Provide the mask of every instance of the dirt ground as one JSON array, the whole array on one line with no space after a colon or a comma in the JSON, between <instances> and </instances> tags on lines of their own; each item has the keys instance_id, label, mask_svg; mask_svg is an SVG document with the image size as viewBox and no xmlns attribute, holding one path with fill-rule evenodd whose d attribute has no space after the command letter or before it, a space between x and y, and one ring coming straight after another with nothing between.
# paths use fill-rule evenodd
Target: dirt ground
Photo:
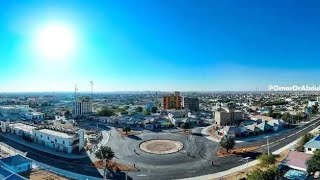
<instances>
[{"instance_id":1,"label":"dirt ground","mask_svg":"<svg viewBox=\"0 0 320 180\"><path fill-rule=\"evenodd\" d=\"M221 148L218 152L217 150L217 156L220 157L225 157L235 155L240 155L244 153L250 152L255 150L260 147L256 146L252 146L254 147L241 148L237 148L230 150L228 151L230 152L226 152L226 150L222 149Z\"/></svg>"},{"instance_id":2,"label":"dirt ground","mask_svg":"<svg viewBox=\"0 0 320 180\"><path fill-rule=\"evenodd\" d=\"M69 179L58 175L45 170L37 169L39 170L34 170L28 175L26 177L31 180L67 180Z\"/></svg>"},{"instance_id":3,"label":"dirt ground","mask_svg":"<svg viewBox=\"0 0 320 180\"><path fill-rule=\"evenodd\" d=\"M136 171L137 169L131 166L120 164L116 162L112 161L109 161L107 165L108 169L114 170L127 171ZM104 167L102 160L100 160L95 162L94 161L94 166L99 169L103 169Z\"/></svg>"},{"instance_id":4,"label":"dirt ground","mask_svg":"<svg viewBox=\"0 0 320 180\"><path fill-rule=\"evenodd\" d=\"M117 130L120 134L122 137L131 136L138 135L142 133L138 131L132 131L125 133L127 132L122 131L122 129L121 128L117 128Z\"/></svg>"}]
</instances>

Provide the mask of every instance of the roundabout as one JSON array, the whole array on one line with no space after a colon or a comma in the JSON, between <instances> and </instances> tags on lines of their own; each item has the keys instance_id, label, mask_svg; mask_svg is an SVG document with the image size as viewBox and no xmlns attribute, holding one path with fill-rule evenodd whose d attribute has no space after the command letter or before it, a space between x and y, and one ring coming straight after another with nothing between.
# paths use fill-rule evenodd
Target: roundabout
<instances>
[{"instance_id":1,"label":"roundabout","mask_svg":"<svg viewBox=\"0 0 320 180\"><path fill-rule=\"evenodd\" d=\"M182 143L178 141L168 140L147 140L149 141L142 142L140 145L140 149L146 152L153 154L159 154L161 155L175 153L179 151L183 148L183 144Z\"/></svg>"},{"instance_id":2,"label":"roundabout","mask_svg":"<svg viewBox=\"0 0 320 180\"><path fill-rule=\"evenodd\" d=\"M139 170L136 172L128 172L128 175L135 179L176 179L196 176L203 175L215 172L220 171L221 167L212 167L212 161L216 162L220 159L216 155L218 148L218 143L210 141L206 137L197 134L200 130L195 132L195 136L193 133L187 134L180 132L171 132L167 131L157 132L145 131L141 133L122 137L117 131L113 131L111 138L109 140L108 145L116 152L117 162L128 165L134 166ZM227 160L223 162L233 167L234 162L230 163ZM223 167L224 169L229 167ZM166 172L164 173L158 173L160 172Z\"/></svg>"}]
</instances>

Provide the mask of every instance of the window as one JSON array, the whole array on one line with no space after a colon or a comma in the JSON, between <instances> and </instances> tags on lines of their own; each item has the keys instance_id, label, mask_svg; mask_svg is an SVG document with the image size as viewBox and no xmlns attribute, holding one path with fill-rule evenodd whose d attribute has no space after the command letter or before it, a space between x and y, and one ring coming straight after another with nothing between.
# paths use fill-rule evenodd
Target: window
<instances>
[{"instance_id":1,"label":"window","mask_svg":"<svg viewBox=\"0 0 320 180\"><path fill-rule=\"evenodd\" d=\"M49 137L46 138L49 140Z\"/></svg>"},{"instance_id":2,"label":"window","mask_svg":"<svg viewBox=\"0 0 320 180\"><path fill-rule=\"evenodd\" d=\"M63 141L63 144L65 144L65 141Z\"/></svg>"},{"instance_id":3,"label":"window","mask_svg":"<svg viewBox=\"0 0 320 180\"><path fill-rule=\"evenodd\" d=\"M41 137L42 139L42 134Z\"/></svg>"},{"instance_id":4,"label":"window","mask_svg":"<svg viewBox=\"0 0 320 180\"><path fill-rule=\"evenodd\" d=\"M55 139L55 142L57 142L57 139Z\"/></svg>"},{"instance_id":5,"label":"window","mask_svg":"<svg viewBox=\"0 0 320 180\"><path fill-rule=\"evenodd\" d=\"M308 147L308 151L311 151L313 149L309 148Z\"/></svg>"}]
</instances>

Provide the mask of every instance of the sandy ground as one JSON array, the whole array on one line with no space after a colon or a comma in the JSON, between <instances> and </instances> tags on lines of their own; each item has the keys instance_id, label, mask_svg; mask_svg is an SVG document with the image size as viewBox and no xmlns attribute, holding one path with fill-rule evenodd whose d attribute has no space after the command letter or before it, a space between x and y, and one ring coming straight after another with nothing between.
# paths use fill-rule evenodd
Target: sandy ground
<instances>
[{"instance_id":1,"label":"sandy ground","mask_svg":"<svg viewBox=\"0 0 320 180\"><path fill-rule=\"evenodd\" d=\"M137 169L131 166L120 164L116 162L112 161L108 161L110 162L107 165L108 169L114 170L127 171L136 171ZM94 161L94 165L96 168L103 169L104 167L103 162L100 160L95 162Z\"/></svg>"},{"instance_id":2,"label":"sandy ground","mask_svg":"<svg viewBox=\"0 0 320 180\"><path fill-rule=\"evenodd\" d=\"M155 154L167 154L176 152L182 149L183 148L183 144L182 143L178 141L166 140L148 140L150 141L146 141L141 144L140 147L143 151Z\"/></svg>"},{"instance_id":3,"label":"sandy ground","mask_svg":"<svg viewBox=\"0 0 320 180\"><path fill-rule=\"evenodd\" d=\"M51 172L39 169L40 170L34 170L26 177L29 178L31 180L68 180L67 178L60 176L56 174L52 173Z\"/></svg>"}]
</instances>

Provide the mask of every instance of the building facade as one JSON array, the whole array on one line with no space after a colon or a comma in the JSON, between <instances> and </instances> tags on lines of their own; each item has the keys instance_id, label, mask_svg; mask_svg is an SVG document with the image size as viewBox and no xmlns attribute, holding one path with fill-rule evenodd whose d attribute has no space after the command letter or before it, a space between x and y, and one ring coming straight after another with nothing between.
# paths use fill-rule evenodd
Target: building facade
<instances>
[{"instance_id":1,"label":"building facade","mask_svg":"<svg viewBox=\"0 0 320 180\"><path fill-rule=\"evenodd\" d=\"M88 99L79 99L81 100L77 100L73 102L73 115L79 115L88 114L92 113L92 102Z\"/></svg>"},{"instance_id":2,"label":"building facade","mask_svg":"<svg viewBox=\"0 0 320 180\"><path fill-rule=\"evenodd\" d=\"M182 97L180 96L180 92L176 92L173 94L169 94L171 95L165 96L163 98L163 109L181 109L182 107Z\"/></svg>"},{"instance_id":3,"label":"building facade","mask_svg":"<svg viewBox=\"0 0 320 180\"><path fill-rule=\"evenodd\" d=\"M44 120L45 116L44 118L44 113L36 112L29 112L25 114L25 118L28 120L33 120L40 121Z\"/></svg>"},{"instance_id":4,"label":"building facade","mask_svg":"<svg viewBox=\"0 0 320 180\"><path fill-rule=\"evenodd\" d=\"M76 134L69 134L48 129L40 129L38 130L33 130L33 141L44 146L68 153L77 152L79 151L79 136Z\"/></svg>"},{"instance_id":5,"label":"building facade","mask_svg":"<svg viewBox=\"0 0 320 180\"><path fill-rule=\"evenodd\" d=\"M38 127L20 123L9 124L1 121L2 132L9 132L21 137L31 142L39 144L43 146L55 149L64 152L68 153L79 152L84 148L85 142L84 134L84 130L81 129L77 131L70 133L65 132L51 129L43 128ZM7 129L9 130L4 130Z\"/></svg>"},{"instance_id":6,"label":"building facade","mask_svg":"<svg viewBox=\"0 0 320 180\"><path fill-rule=\"evenodd\" d=\"M200 103L198 98L185 97L184 100L184 109L186 109L192 111L199 111L199 103Z\"/></svg>"},{"instance_id":7,"label":"building facade","mask_svg":"<svg viewBox=\"0 0 320 180\"><path fill-rule=\"evenodd\" d=\"M215 124L219 126L233 125L239 123L242 119L243 113L240 111L236 110L232 110L230 109L229 111L221 110L222 109L215 111Z\"/></svg>"}]
</instances>

